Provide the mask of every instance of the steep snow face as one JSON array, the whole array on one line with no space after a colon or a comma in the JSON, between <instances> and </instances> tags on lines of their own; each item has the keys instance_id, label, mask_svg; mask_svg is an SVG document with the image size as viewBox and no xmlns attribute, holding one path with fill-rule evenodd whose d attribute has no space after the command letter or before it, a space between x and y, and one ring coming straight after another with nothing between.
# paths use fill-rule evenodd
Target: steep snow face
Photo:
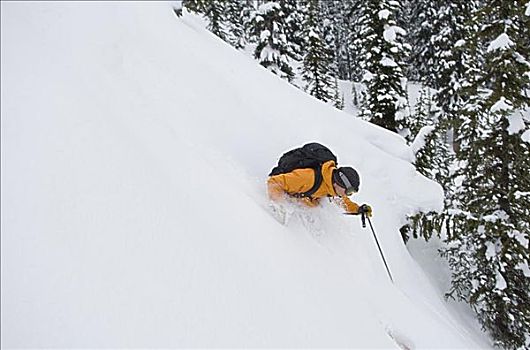
<instances>
[{"instance_id":1,"label":"steep snow face","mask_svg":"<svg viewBox=\"0 0 530 350\"><path fill-rule=\"evenodd\" d=\"M419 209L440 209L442 196L439 186L419 175L409 161L413 156L401 137L356 119L302 93L208 33L189 15L177 20L169 4L112 2L40 3L1 2L2 127L1 319L2 347L366 347L391 348L398 342L410 347L473 348L488 346L477 335L458 321L403 246L398 230L405 215ZM342 216L338 208L326 202L321 208L299 213L287 227L279 224L269 215L264 185L267 174L283 151L310 141L325 143L338 155L340 163L356 167L361 175L361 193L352 199L374 206L373 222L396 284L391 285L370 231L361 228L356 217Z\"/></svg>"}]
</instances>

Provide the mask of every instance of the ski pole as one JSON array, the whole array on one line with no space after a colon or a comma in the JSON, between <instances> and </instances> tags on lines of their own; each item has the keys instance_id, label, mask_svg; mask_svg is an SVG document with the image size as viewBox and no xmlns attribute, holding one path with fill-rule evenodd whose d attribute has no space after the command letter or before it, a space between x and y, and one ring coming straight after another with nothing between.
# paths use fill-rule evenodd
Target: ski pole
<instances>
[{"instance_id":1,"label":"ski pole","mask_svg":"<svg viewBox=\"0 0 530 350\"><path fill-rule=\"evenodd\" d=\"M361 217L362 227L364 228L366 227L366 223L365 221L368 217L368 221L375 240L386 269L392 283L394 282L392 276L385 258L377 238L376 235L375 231L371 222L370 218L363 213L361 213ZM358 213L343 213L346 215L358 215Z\"/></svg>"},{"instance_id":2,"label":"ski pole","mask_svg":"<svg viewBox=\"0 0 530 350\"><path fill-rule=\"evenodd\" d=\"M373 227L371 221L369 217L368 216L368 221L375 240L379 250L380 254L385 265L386 269L391 281L392 281L393 284L393 279L386 261L379 243L377 238ZM365 224L363 219L363 228L364 226L365 228ZM363 214L363 218L364 218L364 212Z\"/></svg>"},{"instance_id":3,"label":"ski pole","mask_svg":"<svg viewBox=\"0 0 530 350\"><path fill-rule=\"evenodd\" d=\"M364 228L366 228L366 220L365 222L366 217L364 211L361 215L361 220L363 229Z\"/></svg>"}]
</instances>

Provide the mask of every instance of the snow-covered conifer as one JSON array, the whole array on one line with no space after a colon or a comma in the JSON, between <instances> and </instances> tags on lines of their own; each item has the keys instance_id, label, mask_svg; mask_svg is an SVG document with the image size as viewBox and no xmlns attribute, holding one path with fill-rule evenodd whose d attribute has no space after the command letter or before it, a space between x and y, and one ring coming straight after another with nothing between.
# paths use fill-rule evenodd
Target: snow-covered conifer
<instances>
[{"instance_id":1,"label":"snow-covered conifer","mask_svg":"<svg viewBox=\"0 0 530 350\"><path fill-rule=\"evenodd\" d=\"M178 18L182 16L182 12L183 6L181 1L177 1L172 4L172 5L174 12Z\"/></svg>"},{"instance_id":2,"label":"snow-covered conifer","mask_svg":"<svg viewBox=\"0 0 530 350\"><path fill-rule=\"evenodd\" d=\"M184 7L193 12L203 15L208 21L207 29L223 40L227 41L228 37L226 25L226 10L227 0L184 0L183 5Z\"/></svg>"},{"instance_id":3,"label":"snow-covered conifer","mask_svg":"<svg viewBox=\"0 0 530 350\"><path fill-rule=\"evenodd\" d=\"M347 41L347 47L343 50L347 55L348 60L347 60L349 72L349 79L353 81L360 82L363 80L364 69L362 65L363 60L366 58L363 48L365 37L363 33L364 19L364 0L349 0L344 2L343 9L345 19L344 23L347 27L345 38Z\"/></svg>"},{"instance_id":4,"label":"snow-covered conifer","mask_svg":"<svg viewBox=\"0 0 530 350\"><path fill-rule=\"evenodd\" d=\"M464 49L465 43L470 40L466 35L476 30L475 26L469 26L472 12L476 7L476 0L464 1L437 2L435 16L430 8L428 28L431 34L429 43L421 44L427 46L426 53L435 51L436 55L428 55L432 63L421 75L418 79L426 84L435 88L432 102L437 108L431 121L434 126L434 130L426 140L425 148L418 153L416 161L416 166L421 173L441 184L445 194L445 205L442 213L420 213L409 218L409 223L405 228L412 232L415 237L420 236L428 240L432 235L444 235L448 231L447 226L454 211L454 196L455 188L452 172L455 154L453 150L458 146L454 139L457 133L454 128L463 117L459 110L464 103L474 92L470 90L479 72L478 63L473 53ZM415 23L412 14L416 3L410 0L407 18L409 23ZM410 124L413 130L424 125L420 122L417 126L417 119ZM420 46L421 41L417 41L413 51L421 51ZM415 30L413 24L411 30Z\"/></svg>"},{"instance_id":5,"label":"snow-covered conifer","mask_svg":"<svg viewBox=\"0 0 530 350\"><path fill-rule=\"evenodd\" d=\"M335 27L333 21L329 19L329 16L326 16L323 10L324 8L321 4L325 2L321 2L320 9L321 16L324 20L321 20L321 30L323 39L325 44L328 49L329 56L331 60L330 68L333 76L337 78L339 74L338 67L338 61L335 56L336 52L337 52L336 47Z\"/></svg>"},{"instance_id":6,"label":"snow-covered conifer","mask_svg":"<svg viewBox=\"0 0 530 350\"><path fill-rule=\"evenodd\" d=\"M334 82L334 98L333 96L334 105L337 109L342 110L344 109L345 105L344 96L341 92L339 88L338 78L335 75Z\"/></svg>"},{"instance_id":7,"label":"snow-covered conifer","mask_svg":"<svg viewBox=\"0 0 530 350\"><path fill-rule=\"evenodd\" d=\"M410 127L411 135L410 139L411 147L415 155L415 164L418 171L427 177L440 182L439 173L448 167L440 168L438 161L440 152L447 156L445 151L446 137L443 127L440 125L439 112L432 98L432 91L427 86L421 90L416 106L410 118ZM442 147L443 151L439 150L438 147Z\"/></svg>"},{"instance_id":8,"label":"snow-covered conifer","mask_svg":"<svg viewBox=\"0 0 530 350\"><path fill-rule=\"evenodd\" d=\"M181 5L181 7L185 7L188 10L199 14L203 14L205 10L205 6L206 6L208 0L182 0Z\"/></svg>"},{"instance_id":9,"label":"snow-covered conifer","mask_svg":"<svg viewBox=\"0 0 530 350\"><path fill-rule=\"evenodd\" d=\"M361 71L355 62L355 58L358 54L353 48L352 43L354 39L355 28L352 27L352 22L355 17L355 4L361 0L329 0L320 2L322 29L323 38L328 46L332 51L333 62L332 66L334 75L343 80L355 79L354 71Z\"/></svg>"},{"instance_id":10,"label":"snow-covered conifer","mask_svg":"<svg viewBox=\"0 0 530 350\"><path fill-rule=\"evenodd\" d=\"M255 58L265 67L286 80L291 81L294 76L291 60L292 53L290 49L286 34L286 17L279 3L271 0L260 5L251 15L252 29L257 45L254 54Z\"/></svg>"},{"instance_id":11,"label":"snow-covered conifer","mask_svg":"<svg viewBox=\"0 0 530 350\"><path fill-rule=\"evenodd\" d=\"M468 94L468 98L460 113L459 131L457 135L460 147L457 153L458 167L454 178L456 189L449 243L449 247L444 253L448 258L454 276L451 295L468 301L475 310L482 325L492 335L497 345L512 349L528 347L530 336L530 167L530 140L527 136L530 132L530 120L524 116L530 105L528 90L530 83L530 68L527 36L524 32L529 25L529 17L524 14L526 1L507 1L490 0L476 13L475 20L479 25L472 37L463 44L464 48L477 58L478 73L463 90Z\"/></svg>"},{"instance_id":12,"label":"snow-covered conifer","mask_svg":"<svg viewBox=\"0 0 530 350\"><path fill-rule=\"evenodd\" d=\"M208 20L208 29L214 34L226 42L228 39L228 35L226 25L226 16L225 9L227 0L208 0L204 8L204 15Z\"/></svg>"},{"instance_id":13,"label":"snow-covered conifer","mask_svg":"<svg viewBox=\"0 0 530 350\"><path fill-rule=\"evenodd\" d=\"M446 197L446 208L451 201L452 185L450 177L450 167L454 159L454 153L450 150L447 138L447 123L445 123L440 110L433 99L432 89L426 87L421 91L415 108L410 119L412 141L410 146L415 156L414 164L419 172L425 176L439 183L444 190ZM405 242L411 235L415 238L421 237L428 241L434 235L439 236L444 229L443 225L447 219L445 213L430 212L426 213L420 212L408 218L408 224L400 229Z\"/></svg>"},{"instance_id":14,"label":"snow-covered conifer","mask_svg":"<svg viewBox=\"0 0 530 350\"><path fill-rule=\"evenodd\" d=\"M305 46L302 71L302 77L305 83L305 90L317 98L326 102L333 99L333 78L331 73L332 58L332 54L323 37L320 27L320 8L319 6L320 0L309 0L307 6L307 14L303 22Z\"/></svg>"},{"instance_id":15,"label":"snow-covered conifer","mask_svg":"<svg viewBox=\"0 0 530 350\"><path fill-rule=\"evenodd\" d=\"M246 25L248 25L249 17L253 5L247 0L226 0L225 10L226 22L228 36L227 41L233 46L238 49L244 48L248 40L248 30L246 30Z\"/></svg>"},{"instance_id":16,"label":"snow-covered conifer","mask_svg":"<svg viewBox=\"0 0 530 350\"><path fill-rule=\"evenodd\" d=\"M439 52L434 44L433 38L437 33L435 25L441 2L428 0L418 0L408 3L409 7L407 13L406 23L407 35L406 40L411 46L411 53L407 62L408 67L407 71L407 75L409 79L420 82L425 83L430 87L434 87L433 80L433 71L438 65Z\"/></svg>"},{"instance_id":17,"label":"snow-covered conifer","mask_svg":"<svg viewBox=\"0 0 530 350\"><path fill-rule=\"evenodd\" d=\"M466 34L477 29L469 24L472 13L478 6L476 0L441 2L435 21L435 34L432 38L432 43L438 55L437 64L433 68L430 85L438 91L435 97L437 104L441 109L443 114L442 118L446 120L452 125L457 119L457 111L463 103L463 91L469 84L466 80L473 79L477 71L472 65L475 58L470 52L463 49L469 39Z\"/></svg>"},{"instance_id":18,"label":"snow-covered conifer","mask_svg":"<svg viewBox=\"0 0 530 350\"><path fill-rule=\"evenodd\" d=\"M303 33L304 10L303 3L297 0L278 0L285 19L285 33L287 40L287 44L289 48L288 52L291 58L296 61L302 61L304 46Z\"/></svg>"},{"instance_id":19,"label":"snow-covered conifer","mask_svg":"<svg viewBox=\"0 0 530 350\"><path fill-rule=\"evenodd\" d=\"M398 2L390 0L369 0L364 2L360 10L362 14L360 20L361 26L360 37L362 50L361 55L361 66L364 71L363 80L367 86L367 95L365 99L362 113L364 117L373 123L395 132L400 132L408 129L406 108L407 104L405 88L406 84L403 72L403 59L409 48L401 41L405 31L396 24L395 16L400 6Z\"/></svg>"}]
</instances>

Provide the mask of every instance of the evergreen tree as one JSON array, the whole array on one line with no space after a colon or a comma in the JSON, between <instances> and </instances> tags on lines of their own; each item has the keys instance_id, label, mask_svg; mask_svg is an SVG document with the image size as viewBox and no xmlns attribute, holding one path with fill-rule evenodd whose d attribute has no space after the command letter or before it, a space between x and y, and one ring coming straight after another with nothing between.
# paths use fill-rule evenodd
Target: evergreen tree
<instances>
[{"instance_id":1,"label":"evergreen tree","mask_svg":"<svg viewBox=\"0 0 530 350\"><path fill-rule=\"evenodd\" d=\"M260 5L257 9L251 16L253 34L257 44L256 48L254 52L254 56L262 65L281 77L289 81L292 81L294 74L290 57L294 56L287 41L286 30L286 16L278 2L269 1Z\"/></svg>"},{"instance_id":2,"label":"evergreen tree","mask_svg":"<svg viewBox=\"0 0 530 350\"><path fill-rule=\"evenodd\" d=\"M454 153L450 151L447 139L447 126L443 119L441 114L434 101L430 88L424 88L421 92L410 122L412 135L416 135L411 147L416 155L414 163L418 172L440 184L444 190L446 197L445 208L450 206L452 195L452 184L449 170L454 158ZM415 238L421 237L428 241L434 235L439 236L443 232L447 217L446 213L430 212L426 213L421 212L407 218L409 223L400 229L403 238L405 243L411 235Z\"/></svg>"},{"instance_id":3,"label":"evergreen tree","mask_svg":"<svg viewBox=\"0 0 530 350\"><path fill-rule=\"evenodd\" d=\"M208 0L182 0L181 6L192 12L194 12L200 14L204 14L206 5Z\"/></svg>"},{"instance_id":4,"label":"evergreen tree","mask_svg":"<svg viewBox=\"0 0 530 350\"><path fill-rule=\"evenodd\" d=\"M305 15L303 9L302 3L297 0L278 0L278 2L285 18L285 32L287 43L289 48L288 53L291 58L296 61L301 61L303 56L304 44L303 33L303 23Z\"/></svg>"},{"instance_id":5,"label":"evergreen tree","mask_svg":"<svg viewBox=\"0 0 530 350\"><path fill-rule=\"evenodd\" d=\"M530 122L522 116L522 111L530 105L528 91L530 84L530 70L527 29L530 25L529 16L525 16L525 1L512 1L488 0L483 8L478 11L475 20L479 25L472 38L466 42L463 48L478 60L479 71L464 90L469 97L461 111L458 136L460 148L457 157L459 167L454 176L455 184L459 185L455 194L454 208L448 247L444 252L453 270L452 288L449 295L468 301L474 309L483 327L488 330L499 346L512 349L528 347L530 336L530 249L530 145L524 134L530 127Z\"/></svg>"},{"instance_id":6,"label":"evergreen tree","mask_svg":"<svg viewBox=\"0 0 530 350\"><path fill-rule=\"evenodd\" d=\"M249 16L252 9L252 5L249 1L239 0L226 0L225 10L227 31L228 33L228 42L233 46L238 49L244 48L248 41L248 32L245 27L248 23Z\"/></svg>"},{"instance_id":7,"label":"evergreen tree","mask_svg":"<svg viewBox=\"0 0 530 350\"><path fill-rule=\"evenodd\" d=\"M415 164L417 170L425 176L441 184L445 190L447 184L449 164L447 162L451 157L447 143L446 127L440 117L440 111L434 103L431 88L424 88L421 92L414 112L411 117L411 133L420 139L414 140L420 144L416 145Z\"/></svg>"},{"instance_id":8,"label":"evergreen tree","mask_svg":"<svg viewBox=\"0 0 530 350\"><path fill-rule=\"evenodd\" d=\"M363 87L364 86L359 83L352 82L351 92L352 96L352 102L354 106L359 107L360 107L361 103L363 100L365 93L365 89L364 91Z\"/></svg>"},{"instance_id":9,"label":"evergreen tree","mask_svg":"<svg viewBox=\"0 0 530 350\"><path fill-rule=\"evenodd\" d=\"M225 41L228 41L228 37L226 25L226 13L225 8L227 4L227 0L211 0L207 2L204 14L208 21L208 25L207 29L220 38Z\"/></svg>"},{"instance_id":10,"label":"evergreen tree","mask_svg":"<svg viewBox=\"0 0 530 350\"><path fill-rule=\"evenodd\" d=\"M339 76L338 61L335 55L337 51L336 48L335 32L335 28L332 20L330 20L328 15L325 14L325 8L322 4L326 2L321 2L320 8L320 15L322 19L321 24L322 37L325 45L328 49L328 53L331 61L330 69L332 76L337 77Z\"/></svg>"},{"instance_id":11,"label":"evergreen tree","mask_svg":"<svg viewBox=\"0 0 530 350\"><path fill-rule=\"evenodd\" d=\"M346 38L347 26L344 25L343 3L336 0L332 0L330 1L322 1L320 4L321 10L323 38L327 45L332 51L333 64L332 65L333 75L341 79L349 79L347 64L345 62L343 50L348 44Z\"/></svg>"},{"instance_id":12,"label":"evergreen tree","mask_svg":"<svg viewBox=\"0 0 530 350\"><path fill-rule=\"evenodd\" d=\"M332 51L333 65L332 63L333 75L342 80L349 80L359 78L361 74L356 57L360 55L353 46L354 37L356 32L354 26L356 10L361 0L327 0L320 2L323 37L327 45Z\"/></svg>"},{"instance_id":13,"label":"evergreen tree","mask_svg":"<svg viewBox=\"0 0 530 350\"><path fill-rule=\"evenodd\" d=\"M412 47L411 54L407 62L408 68L407 75L409 79L427 84L430 87L435 87L433 80L433 72L438 65L439 52L432 38L437 34L436 30L441 28L435 28L437 18L440 8L440 1L424 0L418 0L413 2L408 3L409 9L403 15L407 16L405 23L406 24L407 36L406 40Z\"/></svg>"},{"instance_id":14,"label":"evergreen tree","mask_svg":"<svg viewBox=\"0 0 530 350\"><path fill-rule=\"evenodd\" d=\"M403 58L407 52L407 46L402 43L402 37L405 33L403 29L396 25L395 16L399 8L399 3L391 0L366 0L361 10L362 14L360 20L362 27L360 34L362 41L362 55L361 66L364 70L363 80L367 86L367 94L362 112L363 116L373 123L395 132L407 130L406 109L407 101L405 87L405 79L403 75Z\"/></svg>"},{"instance_id":15,"label":"evergreen tree","mask_svg":"<svg viewBox=\"0 0 530 350\"><path fill-rule=\"evenodd\" d=\"M182 8L183 10L182 2L176 2L172 4L174 12L178 18L182 16Z\"/></svg>"},{"instance_id":16,"label":"evergreen tree","mask_svg":"<svg viewBox=\"0 0 530 350\"><path fill-rule=\"evenodd\" d=\"M334 80L334 98L333 96L334 105L337 109L342 110L343 110L345 106L344 96L340 91L337 77L335 77Z\"/></svg>"},{"instance_id":17,"label":"evergreen tree","mask_svg":"<svg viewBox=\"0 0 530 350\"><path fill-rule=\"evenodd\" d=\"M320 18L320 8L319 6L320 0L309 0L307 6L307 14L303 24L305 45L305 52L303 60L302 77L305 83L305 90L317 98L326 102L333 99L333 78L331 74L332 55L331 51L326 45L321 33L319 20Z\"/></svg>"},{"instance_id":18,"label":"evergreen tree","mask_svg":"<svg viewBox=\"0 0 530 350\"><path fill-rule=\"evenodd\" d=\"M347 40L347 45L344 49L344 53L347 54L347 61L349 73L349 80L357 82L361 82L365 71L363 67L363 63L366 58L365 56L364 45L366 44L364 30L366 15L364 4L364 0L347 0L343 5L344 16L345 20L343 25L345 25L347 29L345 40Z\"/></svg>"},{"instance_id":19,"label":"evergreen tree","mask_svg":"<svg viewBox=\"0 0 530 350\"><path fill-rule=\"evenodd\" d=\"M430 38L432 46L438 54L428 80L429 84L436 88L433 103L438 107L433 116L435 129L427 140L426 149L421 151L416 162L418 171L442 185L445 195L445 201L444 210L440 213L419 213L409 218L409 224L400 229L405 240L412 234L416 239L419 235L427 240L434 235L441 236L450 231L448 227L454 212L455 188L452 170L458 144L454 141L455 135L455 126L462 117L459 112L467 98L475 93L469 89L474 85L474 78L478 73L478 61L474 60L476 55L464 49L466 35L477 30L476 25L470 26L470 19L473 11L477 6L475 1L456 1L446 2L442 1L438 7L438 13L433 25L435 35ZM415 125L418 121L412 121L412 129L418 129Z\"/></svg>"},{"instance_id":20,"label":"evergreen tree","mask_svg":"<svg viewBox=\"0 0 530 350\"><path fill-rule=\"evenodd\" d=\"M463 49L468 31L476 31L476 25L472 26L470 22L472 13L477 7L476 1L472 0L460 0L458 1L442 2L437 15L434 32L436 33L432 38L433 45L438 56L437 62L432 73L433 77L430 84L433 88L438 90L435 99L443 114L442 118L451 126L457 119L457 112L463 102L463 96L462 91L469 83L465 82L466 78L475 75L476 70L470 66L470 62L475 59L469 52Z\"/></svg>"},{"instance_id":21,"label":"evergreen tree","mask_svg":"<svg viewBox=\"0 0 530 350\"><path fill-rule=\"evenodd\" d=\"M186 0L182 3L184 7L193 12L203 15L207 19L208 23L207 29L223 40L228 42L228 37L226 25L227 18L226 17L226 8L228 0Z\"/></svg>"}]
</instances>

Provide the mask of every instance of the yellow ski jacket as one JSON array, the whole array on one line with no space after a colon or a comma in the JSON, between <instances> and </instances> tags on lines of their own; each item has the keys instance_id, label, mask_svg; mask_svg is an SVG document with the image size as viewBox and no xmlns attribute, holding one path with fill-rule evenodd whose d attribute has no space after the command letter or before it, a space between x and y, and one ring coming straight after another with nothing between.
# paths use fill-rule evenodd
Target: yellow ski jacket
<instances>
[{"instance_id":1,"label":"yellow ski jacket","mask_svg":"<svg viewBox=\"0 0 530 350\"><path fill-rule=\"evenodd\" d=\"M280 201L285 200L286 196L291 196L299 193L303 193L309 191L313 187L315 179L315 171L311 168L306 168L302 169L296 169L290 172L269 177L267 184L269 197L275 201ZM296 199L308 207L314 207L319 205L321 197L338 197L340 200L341 207L349 213L357 213L359 208L358 204L352 201L347 197L339 197L334 190L332 178L333 170L337 168L335 162L331 160L323 164L321 171L323 179L322 183L315 193L310 197L299 198L291 197Z\"/></svg>"}]
</instances>

